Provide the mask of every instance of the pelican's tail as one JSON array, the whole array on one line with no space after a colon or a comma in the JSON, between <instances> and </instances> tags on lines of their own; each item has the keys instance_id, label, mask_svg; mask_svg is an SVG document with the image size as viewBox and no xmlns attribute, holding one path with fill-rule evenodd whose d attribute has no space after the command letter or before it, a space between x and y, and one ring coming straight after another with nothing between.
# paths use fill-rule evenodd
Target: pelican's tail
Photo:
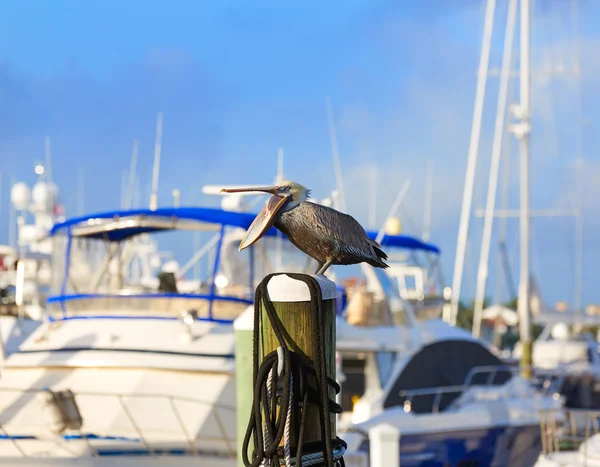
<instances>
[{"instance_id":1,"label":"pelican's tail","mask_svg":"<svg viewBox=\"0 0 600 467\"><path fill-rule=\"evenodd\" d=\"M369 239L369 243L373 246L373 250L375 253L376 257L368 261L369 264L375 267L384 268L384 269L390 266L384 262L388 259L387 254L383 251L379 243L373 240Z\"/></svg>"}]
</instances>

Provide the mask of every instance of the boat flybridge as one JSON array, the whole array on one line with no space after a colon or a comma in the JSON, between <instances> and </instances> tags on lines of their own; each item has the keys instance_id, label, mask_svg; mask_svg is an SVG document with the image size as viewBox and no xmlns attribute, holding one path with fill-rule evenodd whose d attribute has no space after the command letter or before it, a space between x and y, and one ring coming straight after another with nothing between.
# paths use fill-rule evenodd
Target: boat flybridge
<instances>
[{"instance_id":1,"label":"boat flybridge","mask_svg":"<svg viewBox=\"0 0 600 467\"><path fill-rule=\"evenodd\" d=\"M44 321L1 365L0 386L0 461L21 465L111 465L118 459L118 465L210 465L216 467L235 464L236 447L233 320L252 305L255 287L265 274L279 270L294 272L313 272L316 266L272 228L261 241L240 253L237 247L242 236L254 218L254 214L217 209L184 207L108 212L69 219L54 226L49 235L53 243L52 295L48 297ZM169 240L175 249L197 250L192 261L182 267L164 264L155 281L140 281L141 270L136 258L145 237L151 235ZM385 247L437 252L437 248L412 237L385 235L382 242ZM388 299L376 276L367 277L368 309L388 304ZM186 248L181 234L201 235L203 247ZM358 292L349 298L355 318L366 317L355 304L366 296ZM188 278L195 261L207 259L199 268L206 280ZM397 344L404 338L392 322L386 323L388 333ZM346 326L346 333L368 324ZM353 352L363 344L351 345Z\"/></svg>"}]
</instances>

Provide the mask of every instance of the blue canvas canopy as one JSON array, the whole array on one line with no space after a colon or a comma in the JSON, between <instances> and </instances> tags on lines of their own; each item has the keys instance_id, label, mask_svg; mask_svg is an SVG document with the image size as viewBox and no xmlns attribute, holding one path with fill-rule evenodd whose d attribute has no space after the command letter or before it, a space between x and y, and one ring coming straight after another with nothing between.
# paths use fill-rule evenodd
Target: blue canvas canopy
<instances>
[{"instance_id":1,"label":"blue canvas canopy","mask_svg":"<svg viewBox=\"0 0 600 467\"><path fill-rule=\"evenodd\" d=\"M111 211L72 218L60 223L55 224L49 232L49 236L54 236L61 233L70 234L72 228L76 228L97 225L103 221L135 218L150 221L144 224L126 222L115 226L115 228L100 231L92 229L88 232L77 235L88 238L95 238L118 242L145 233L173 230L177 230L177 222L182 221L235 227L246 229L250 226L256 215L252 213L228 211L217 208L197 207L181 207L179 208L161 208L154 210L142 209ZM441 252L437 246L406 235L384 235L381 246L426 251L434 253ZM276 235L276 228L272 228L264 235L271 236ZM377 232L367 231L368 236L374 240L377 236ZM151 222L152 220L163 221L155 223Z\"/></svg>"}]
</instances>

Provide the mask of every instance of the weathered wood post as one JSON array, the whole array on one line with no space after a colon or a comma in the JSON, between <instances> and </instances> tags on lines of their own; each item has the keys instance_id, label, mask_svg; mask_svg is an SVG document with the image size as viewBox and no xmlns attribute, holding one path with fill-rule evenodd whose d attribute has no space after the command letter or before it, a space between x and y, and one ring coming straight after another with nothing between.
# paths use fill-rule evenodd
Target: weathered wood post
<instances>
[{"instance_id":1,"label":"weathered wood post","mask_svg":"<svg viewBox=\"0 0 600 467\"><path fill-rule=\"evenodd\" d=\"M251 305L234 322L235 346L236 386L236 424L237 428L236 439L237 467L244 467L242 459L242 448L244 436L248 425L248 418L252 404L253 394L252 388L253 372L253 319L254 311Z\"/></svg>"},{"instance_id":2,"label":"weathered wood post","mask_svg":"<svg viewBox=\"0 0 600 467\"><path fill-rule=\"evenodd\" d=\"M324 327L324 349L327 377L336 380L336 328L335 311L336 287L334 282L321 275L313 275L321 287L324 323L313 323L311 309L311 298L308 286L303 282L293 279L285 274L271 278L268 287L269 297L275 308L277 317L286 333L284 335L290 350L302 356L315 367L319 364L317 360L318 350L313 348L313 330L317 327ZM261 357L277 349L279 343L267 315L263 304L261 320ZM309 405L306 421L308 429L304 438L304 443L323 440L323 436L321 432L319 412L317 405ZM336 416L332 412L331 416L332 436L336 433ZM328 397L332 400L336 401L336 394L334 388L329 386ZM313 388L317 387L316 383L312 377L308 382ZM296 440L297 436L292 429L292 440ZM293 449L297 443L292 442Z\"/></svg>"},{"instance_id":3,"label":"weathered wood post","mask_svg":"<svg viewBox=\"0 0 600 467\"><path fill-rule=\"evenodd\" d=\"M321 306L323 322L315 322L316 314L313 309L310 290L305 282L292 278L284 273L270 278L267 286L268 298L274 307L276 326L281 329L288 348L310 366L315 367L319 365L318 357L322 349L325 361L325 373L331 380L336 380L336 363L335 359L336 341L336 319L335 310L336 288L335 283L321 275L313 275L321 290L322 298ZM244 467L241 455L243 439L246 433L249 418L252 412L253 391L252 368L253 351L252 346L252 327L254 323L251 315L246 312L237 319L235 324L236 340L236 389L238 430L237 435L238 457L238 467ZM262 362L265 355L277 350L280 344L268 316L264 303L267 297L262 298L260 317L258 360ZM318 405L309 402L303 409L306 413L303 444L324 441L324 435L321 431L321 422ZM295 455L299 433L294 432L300 422L297 408L293 408L292 413L290 437L291 443L291 452ZM315 348L315 330L323 329L323 349ZM336 414L331 411L330 416L332 439L336 437ZM336 400L335 388L328 384L328 398L332 401ZM308 378L309 386L316 390L318 386L315 376L311 375ZM278 416L280 411L287 408L277 406ZM280 446L284 444L283 437Z\"/></svg>"}]
</instances>

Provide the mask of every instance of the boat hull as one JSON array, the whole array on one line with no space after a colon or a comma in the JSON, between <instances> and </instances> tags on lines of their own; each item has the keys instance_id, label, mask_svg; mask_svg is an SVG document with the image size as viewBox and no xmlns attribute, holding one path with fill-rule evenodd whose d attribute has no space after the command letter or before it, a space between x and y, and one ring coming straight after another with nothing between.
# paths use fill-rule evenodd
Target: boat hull
<instances>
[{"instance_id":1,"label":"boat hull","mask_svg":"<svg viewBox=\"0 0 600 467\"><path fill-rule=\"evenodd\" d=\"M511 426L450 432L443 432L420 434L409 434L400 436L400 464L404 467L453 467L482 466L499 467L503 466L520 467L528 467L534 465L541 451L540 425L529 426ZM367 439L361 446L360 451L369 451L369 443Z\"/></svg>"}]
</instances>

